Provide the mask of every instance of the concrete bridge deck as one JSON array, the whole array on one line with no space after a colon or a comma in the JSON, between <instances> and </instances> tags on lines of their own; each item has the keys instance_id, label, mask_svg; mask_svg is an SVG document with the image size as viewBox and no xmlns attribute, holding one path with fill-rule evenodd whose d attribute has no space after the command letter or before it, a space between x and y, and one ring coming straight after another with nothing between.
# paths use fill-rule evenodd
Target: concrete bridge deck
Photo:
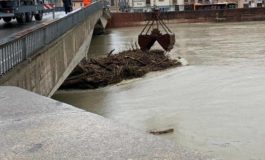
<instances>
[{"instance_id":1,"label":"concrete bridge deck","mask_svg":"<svg viewBox=\"0 0 265 160\"><path fill-rule=\"evenodd\" d=\"M163 140L158 137L137 131L126 126L117 123L99 116L60 102L36 94L16 87L0 87L0 160L11 159L23 159L27 160L32 159L72 159L100 159L117 160L132 159L143 160L141 159L193 160L208 159L196 153L185 150L181 147L169 141Z\"/></svg>"}]
</instances>

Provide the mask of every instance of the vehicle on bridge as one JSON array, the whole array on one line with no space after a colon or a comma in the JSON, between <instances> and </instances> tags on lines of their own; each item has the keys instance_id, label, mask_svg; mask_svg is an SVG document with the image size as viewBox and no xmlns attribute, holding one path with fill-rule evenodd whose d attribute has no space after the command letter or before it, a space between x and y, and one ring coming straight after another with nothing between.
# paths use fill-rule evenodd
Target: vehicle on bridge
<instances>
[{"instance_id":1,"label":"vehicle on bridge","mask_svg":"<svg viewBox=\"0 0 265 160\"><path fill-rule=\"evenodd\" d=\"M44 4L42 0L0 0L0 19L8 23L9 22L13 19L16 19L18 23L23 24L27 22L31 22L34 15L35 20L39 21L42 20L44 9Z\"/></svg>"}]
</instances>

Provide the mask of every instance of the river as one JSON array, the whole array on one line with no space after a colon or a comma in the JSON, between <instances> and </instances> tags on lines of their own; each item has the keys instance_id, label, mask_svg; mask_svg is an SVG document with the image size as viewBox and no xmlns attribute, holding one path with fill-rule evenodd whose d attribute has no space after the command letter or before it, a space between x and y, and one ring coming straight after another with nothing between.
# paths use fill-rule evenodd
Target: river
<instances>
[{"instance_id":1,"label":"river","mask_svg":"<svg viewBox=\"0 0 265 160\"><path fill-rule=\"evenodd\" d=\"M175 47L169 54L173 57L181 56L188 60L189 65L163 71L150 73L144 77L123 82L119 84L95 90L73 91L58 91L53 98L73 105L135 128L143 132L155 129L161 129L174 128L174 133L161 136L193 150L197 150L213 157L218 160L265 160L265 154L264 150L265 144L265 74L265 22L244 22L242 23L204 23L168 25L176 35L176 42ZM137 35L142 27L112 29L108 35L95 37L91 43L90 56L103 56L113 48L117 52L127 48L137 40Z\"/></svg>"}]
</instances>

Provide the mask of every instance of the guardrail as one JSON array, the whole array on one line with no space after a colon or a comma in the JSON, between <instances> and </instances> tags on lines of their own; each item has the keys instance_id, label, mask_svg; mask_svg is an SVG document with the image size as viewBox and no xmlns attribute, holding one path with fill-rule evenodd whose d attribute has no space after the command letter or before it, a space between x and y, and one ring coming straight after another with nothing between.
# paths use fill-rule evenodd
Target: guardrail
<instances>
[{"instance_id":1,"label":"guardrail","mask_svg":"<svg viewBox=\"0 0 265 160\"><path fill-rule=\"evenodd\" d=\"M88 18L88 16L99 10L103 8L103 3L99 1L93 3L89 6L85 8L80 9L80 10L70 14L47 25L39 28L18 38L9 41L3 44L0 44L0 76L2 76L8 71L31 56L37 53L37 51L45 46L54 40L58 38L70 29L77 25L83 21Z\"/></svg>"}]
</instances>

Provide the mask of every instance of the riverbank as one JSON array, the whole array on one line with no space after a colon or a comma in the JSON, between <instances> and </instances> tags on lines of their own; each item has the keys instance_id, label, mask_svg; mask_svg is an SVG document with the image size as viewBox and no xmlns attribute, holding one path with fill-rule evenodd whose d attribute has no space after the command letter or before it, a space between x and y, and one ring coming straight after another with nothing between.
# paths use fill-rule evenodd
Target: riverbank
<instances>
[{"instance_id":1,"label":"riverbank","mask_svg":"<svg viewBox=\"0 0 265 160\"><path fill-rule=\"evenodd\" d=\"M195 11L170 12L168 12L162 13L162 16L166 23L185 23L208 22L231 22L254 21L264 21L265 19L265 8L241 8L239 9L217 10ZM111 28L120 27L124 27L137 26L146 24L146 17L151 17L150 13L121 13L115 12L117 13L111 13L112 17L108 23L107 27Z\"/></svg>"},{"instance_id":2,"label":"riverbank","mask_svg":"<svg viewBox=\"0 0 265 160\"><path fill-rule=\"evenodd\" d=\"M52 159L105 159L112 160L135 159L165 159L198 160L204 160L200 154L185 150L184 148L168 140L164 140L154 136L146 134L107 119L97 115L51 99L16 87L9 87L0 87L0 159L22 159L33 160L37 159L41 160Z\"/></svg>"}]
</instances>

